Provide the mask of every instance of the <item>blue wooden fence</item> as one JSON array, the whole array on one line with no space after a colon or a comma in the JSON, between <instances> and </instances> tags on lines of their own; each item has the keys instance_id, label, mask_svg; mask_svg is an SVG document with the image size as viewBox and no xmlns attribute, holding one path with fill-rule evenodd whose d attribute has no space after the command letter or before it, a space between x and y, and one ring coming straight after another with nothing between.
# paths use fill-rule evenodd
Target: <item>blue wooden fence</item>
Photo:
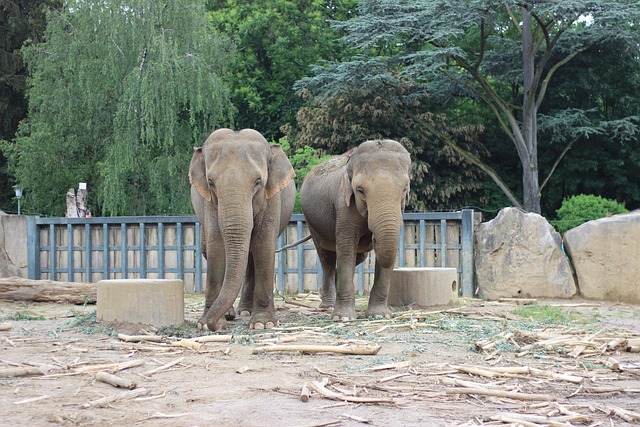
<instances>
[{"instance_id":1,"label":"blue wooden fence","mask_svg":"<svg viewBox=\"0 0 640 427\"><path fill-rule=\"evenodd\" d=\"M100 217L92 218L45 218L30 216L28 220L28 274L30 279L43 279L84 282L95 282L102 279L133 278L177 278L185 281L185 291L202 292L207 265L200 252L200 226L195 216ZM474 217L472 209L457 212L423 213L405 213L397 261L397 266L434 267L454 267L458 269L460 288L464 296L474 296L473 267L473 239ZM275 262L276 283L279 292L301 292L318 289L322 274L312 240L277 254ZM305 236L307 232L303 215L294 214L287 229L279 239L279 246L294 242ZM369 289L374 273L373 255L357 267L356 282L358 291L365 294Z\"/></svg>"}]
</instances>

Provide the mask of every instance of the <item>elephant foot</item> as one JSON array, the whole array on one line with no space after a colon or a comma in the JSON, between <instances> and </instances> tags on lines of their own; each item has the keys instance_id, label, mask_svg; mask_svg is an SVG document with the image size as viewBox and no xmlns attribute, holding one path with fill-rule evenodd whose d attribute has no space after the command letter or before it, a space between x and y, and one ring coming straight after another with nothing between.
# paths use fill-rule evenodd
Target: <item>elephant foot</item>
<instances>
[{"instance_id":1,"label":"elephant foot","mask_svg":"<svg viewBox=\"0 0 640 427\"><path fill-rule=\"evenodd\" d=\"M332 314L332 320L344 321L356 319L356 313L354 305L346 306L336 305Z\"/></svg>"},{"instance_id":2,"label":"elephant foot","mask_svg":"<svg viewBox=\"0 0 640 427\"><path fill-rule=\"evenodd\" d=\"M273 328L278 325L278 320L276 319L274 314L270 313L254 313L251 318L249 324L250 329L260 330Z\"/></svg>"},{"instance_id":3,"label":"elephant foot","mask_svg":"<svg viewBox=\"0 0 640 427\"><path fill-rule=\"evenodd\" d=\"M319 306L318 309L321 311L331 311L333 310L335 305L335 301L331 302L328 302L322 301Z\"/></svg>"},{"instance_id":4,"label":"elephant foot","mask_svg":"<svg viewBox=\"0 0 640 427\"><path fill-rule=\"evenodd\" d=\"M213 321L208 321L204 315L202 318L198 320L197 324L197 328L201 330L206 330L214 332L220 330L226 330L226 319L224 318L219 319L217 322Z\"/></svg>"},{"instance_id":5,"label":"elephant foot","mask_svg":"<svg viewBox=\"0 0 640 427\"><path fill-rule=\"evenodd\" d=\"M390 309L385 305L380 305L376 306L369 306L365 313L365 317L372 318L382 319L383 318L387 319L391 319L392 313Z\"/></svg>"},{"instance_id":6,"label":"elephant foot","mask_svg":"<svg viewBox=\"0 0 640 427\"><path fill-rule=\"evenodd\" d=\"M246 317L250 316L252 312L252 308L251 307L243 306L242 305L238 307L238 313L239 317Z\"/></svg>"},{"instance_id":7,"label":"elephant foot","mask_svg":"<svg viewBox=\"0 0 640 427\"><path fill-rule=\"evenodd\" d=\"M235 319L236 317L236 312L234 308L233 309L233 305L228 312L225 315L226 320L230 321Z\"/></svg>"}]
</instances>

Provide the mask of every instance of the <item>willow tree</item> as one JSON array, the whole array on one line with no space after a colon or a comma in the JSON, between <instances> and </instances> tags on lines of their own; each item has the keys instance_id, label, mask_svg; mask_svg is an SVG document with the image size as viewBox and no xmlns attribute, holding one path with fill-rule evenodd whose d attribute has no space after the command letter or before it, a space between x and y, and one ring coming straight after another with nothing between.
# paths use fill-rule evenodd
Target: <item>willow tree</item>
<instances>
[{"instance_id":1,"label":"willow tree","mask_svg":"<svg viewBox=\"0 0 640 427\"><path fill-rule=\"evenodd\" d=\"M22 122L16 143L8 149L11 169L24 190L30 209L35 212L58 215L64 212L65 192L82 181L89 184L90 206L94 213L109 215L170 214L191 212L186 174L193 147L199 145L213 128L230 122L231 109L223 79L233 54L231 42L210 29L202 2L126 0L94 1L67 1L62 11L50 13L44 42L22 48L31 76L28 119Z\"/></svg>"},{"instance_id":2,"label":"willow tree","mask_svg":"<svg viewBox=\"0 0 640 427\"><path fill-rule=\"evenodd\" d=\"M522 172L522 198L512 190L488 164L466 152L451 140L445 141L461 155L487 173L507 196L513 205L539 213L542 188L547 179L543 179L541 184L538 158L539 110L546 97L550 81L559 69L586 50L614 40L626 49L637 49L640 8L635 0L556 0L540 1L518 0L361 0L356 18L337 23L336 27L346 33L344 40L369 59L373 56L388 64L402 76L425 84L419 90L434 97L462 97L483 103L492 111L513 150ZM566 109L547 119L550 126L554 120L570 132L565 132L567 149L578 139L591 133L602 132L612 128L634 133L638 125L628 120L605 124L585 121L586 110L578 111ZM336 93L338 82L349 82L352 78L344 72L350 68L341 63L316 69L316 76L332 83L320 87L315 85L316 93ZM356 59L351 62L366 67L367 60ZM372 81L379 77L372 71L367 78ZM552 173L557 163L547 172ZM303 80L298 87L306 86Z\"/></svg>"}]
</instances>

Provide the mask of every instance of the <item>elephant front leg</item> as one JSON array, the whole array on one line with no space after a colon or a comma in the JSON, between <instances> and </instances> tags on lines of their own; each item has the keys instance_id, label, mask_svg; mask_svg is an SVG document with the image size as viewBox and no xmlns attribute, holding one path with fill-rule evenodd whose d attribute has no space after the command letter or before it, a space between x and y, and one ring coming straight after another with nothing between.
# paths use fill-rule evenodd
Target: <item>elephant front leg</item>
<instances>
[{"instance_id":1,"label":"elephant front leg","mask_svg":"<svg viewBox=\"0 0 640 427\"><path fill-rule=\"evenodd\" d=\"M355 247L351 250L341 250L338 247L337 260L336 291L336 301L332 317L333 320L351 320L356 318L355 303L355 291L353 282L355 270L356 261Z\"/></svg>"},{"instance_id":2,"label":"elephant front leg","mask_svg":"<svg viewBox=\"0 0 640 427\"><path fill-rule=\"evenodd\" d=\"M374 283L370 293L368 307L365 312L365 316L370 317L391 319L392 311L388 308L387 299L389 290L392 271L392 268L379 267L379 263L376 261L375 270Z\"/></svg>"},{"instance_id":3,"label":"elephant front leg","mask_svg":"<svg viewBox=\"0 0 640 427\"><path fill-rule=\"evenodd\" d=\"M205 304L203 316L198 320L197 325L198 329L210 330L207 324L217 320L217 326L212 330L223 329L226 327L226 319L209 319L209 312L211 307L219 295L224 277L225 268L224 261L224 256L209 256L207 262L206 286L205 293Z\"/></svg>"},{"instance_id":4,"label":"elephant front leg","mask_svg":"<svg viewBox=\"0 0 640 427\"><path fill-rule=\"evenodd\" d=\"M267 250L271 254L254 254L254 278L255 282L253 296L253 308L249 324L250 329L267 329L275 327L278 324L274 302L274 268L275 240L271 251Z\"/></svg>"},{"instance_id":5,"label":"elephant front leg","mask_svg":"<svg viewBox=\"0 0 640 427\"><path fill-rule=\"evenodd\" d=\"M250 255L247 270L247 276L241 292L241 296L240 301L237 312L240 317L250 316L253 310L254 301L255 279L255 272L253 263L253 259Z\"/></svg>"}]
</instances>

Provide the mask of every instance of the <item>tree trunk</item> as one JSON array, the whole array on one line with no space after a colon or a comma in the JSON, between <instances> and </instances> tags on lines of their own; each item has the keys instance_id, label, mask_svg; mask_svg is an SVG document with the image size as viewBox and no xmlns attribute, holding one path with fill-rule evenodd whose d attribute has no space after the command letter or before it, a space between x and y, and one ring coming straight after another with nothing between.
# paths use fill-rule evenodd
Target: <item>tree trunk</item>
<instances>
[{"instance_id":1,"label":"tree trunk","mask_svg":"<svg viewBox=\"0 0 640 427\"><path fill-rule=\"evenodd\" d=\"M48 280L31 280L18 277L0 278L0 300L13 301L48 302L79 304L96 303L97 288L96 284L89 283L60 282Z\"/></svg>"}]
</instances>

